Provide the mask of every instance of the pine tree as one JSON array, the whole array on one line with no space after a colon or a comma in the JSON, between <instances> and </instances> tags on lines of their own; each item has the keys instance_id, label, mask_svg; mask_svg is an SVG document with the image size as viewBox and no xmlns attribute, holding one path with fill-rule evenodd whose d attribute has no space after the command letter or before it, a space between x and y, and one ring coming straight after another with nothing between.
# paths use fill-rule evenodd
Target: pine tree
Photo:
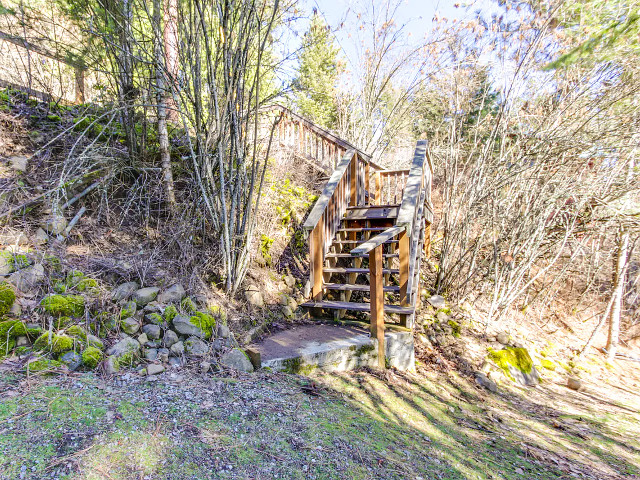
<instances>
[{"instance_id":1,"label":"pine tree","mask_svg":"<svg viewBox=\"0 0 640 480\"><path fill-rule=\"evenodd\" d=\"M327 24L318 13L314 10L309 29L304 36L302 48L299 57L300 66L296 83L297 96L296 101L301 114L307 117L316 123L327 128L334 128L337 119L336 90L336 84L339 71L338 54L339 50Z\"/></svg>"}]
</instances>

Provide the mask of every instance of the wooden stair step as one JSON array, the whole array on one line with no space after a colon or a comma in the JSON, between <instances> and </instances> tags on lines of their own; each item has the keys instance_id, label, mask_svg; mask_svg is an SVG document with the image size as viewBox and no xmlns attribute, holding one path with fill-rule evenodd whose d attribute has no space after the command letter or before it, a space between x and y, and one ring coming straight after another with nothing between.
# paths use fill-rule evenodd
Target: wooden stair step
<instances>
[{"instance_id":1,"label":"wooden stair step","mask_svg":"<svg viewBox=\"0 0 640 480\"><path fill-rule=\"evenodd\" d=\"M356 227L354 228L340 228L339 227L338 232L360 232L379 231L383 231L387 229L389 227Z\"/></svg>"},{"instance_id":2,"label":"wooden stair step","mask_svg":"<svg viewBox=\"0 0 640 480\"><path fill-rule=\"evenodd\" d=\"M345 221L354 220L376 220L393 219L397 218L399 210L399 206L372 206L366 207L348 207L344 219Z\"/></svg>"},{"instance_id":3,"label":"wooden stair step","mask_svg":"<svg viewBox=\"0 0 640 480\"><path fill-rule=\"evenodd\" d=\"M331 273L350 273L365 274L369 274L369 268L354 268L346 267L348 268L342 267L325 267L322 272ZM383 269L383 274L399 274L399 269Z\"/></svg>"},{"instance_id":4,"label":"wooden stair step","mask_svg":"<svg viewBox=\"0 0 640 480\"><path fill-rule=\"evenodd\" d=\"M328 290L349 291L370 292L370 286L361 284L345 284L329 283L325 283L322 287ZM401 287L393 285L388 286L383 287L384 292L388 292L399 293Z\"/></svg>"},{"instance_id":5,"label":"wooden stair step","mask_svg":"<svg viewBox=\"0 0 640 480\"><path fill-rule=\"evenodd\" d=\"M349 253L329 253L325 255L325 258L363 258L354 256ZM383 254L384 259L385 258L399 258L399 254L397 253L394 253L390 254Z\"/></svg>"},{"instance_id":6,"label":"wooden stair step","mask_svg":"<svg viewBox=\"0 0 640 480\"><path fill-rule=\"evenodd\" d=\"M332 243L335 244L361 244L367 242L364 240L336 240ZM395 243L395 244L399 243L399 240L388 240L382 243L387 244L391 244Z\"/></svg>"},{"instance_id":7,"label":"wooden stair step","mask_svg":"<svg viewBox=\"0 0 640 480\"><path fill-rule=\"evenodd\" d=\"M301 305L306 308L320 308L329 309L348 310L366 312L370 312L370 304L368 303L345 302L335 301L323 301L317 302L309 301L311 302L306 302ZM384 304L384 312L392 314L403 314L410 315L414 313L414 309L411 307L404 307L396 305L390 305Z\"/></svg>"}]
</instances>

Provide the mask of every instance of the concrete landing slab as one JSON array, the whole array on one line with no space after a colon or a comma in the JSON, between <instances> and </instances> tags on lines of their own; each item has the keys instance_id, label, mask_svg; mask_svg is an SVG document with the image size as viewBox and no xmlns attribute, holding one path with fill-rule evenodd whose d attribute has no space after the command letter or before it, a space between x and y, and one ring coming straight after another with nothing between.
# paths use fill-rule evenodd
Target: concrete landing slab
<instances>
[{"instance_id":1,"label":"concrete landing slab","mask_svg":"<svg viewBox=\"0 0 640 480\"><path fill-rule=\"evenodd\" d=\"M294 373L304 373L316 368L331 371L344 371L366 366L378 367L377 340L370 337L368 330L358 327L326 325L311 325L298 327L280 332L249 348L248 352L255 366L266 367L279 371L286 371ZM413 335L409 332L388 331L385 335L385 349L388 364L402 370L415 370L415 361L413 347Z\"/></svg>"}]
</instances>

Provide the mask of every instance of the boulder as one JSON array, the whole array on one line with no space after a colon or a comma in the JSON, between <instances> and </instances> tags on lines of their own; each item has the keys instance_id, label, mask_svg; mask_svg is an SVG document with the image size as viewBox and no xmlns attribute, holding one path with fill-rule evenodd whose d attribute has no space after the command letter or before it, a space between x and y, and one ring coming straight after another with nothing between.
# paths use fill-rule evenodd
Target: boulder
<instances>
[{"instance_id":1,"label":"boulder","mask_svg":"<svg viewBox=\"0 0 640 480\"><path fill-rule=\"evenodd\" d=\"M195 336L201 338L206 338L206 333L202 329L192 323L189 317L182 315L177 315L173 320L173 325L175 329L179 334L187 336Z\"/></svg>"},{"instance_id":2,"label":"boulder","mask_svg":"<svg viewBox=\"0 0 640 480\"><path fill-rule=\"evenodd\" d=\"M30 344L29 340L27 336L18 336L16 339L16 347L18 347L29 346Z\"/></svg>"},{"instance_id":3,"label":"boulder","mask_svg":"<svg viewBox=\"0 0 640 480\"><path fill-rule=\"evenodd\" d=\"M121 301L126 300L140 287L136 282L128 282L123 284L122 284L115 288L112 293L112 299L115 301Z\"/></svg>"},{"instance_id":4,"label":"boulder","mask_svg":"<svg viewBox=\"0 0 640 480\"><path fill-rule=\"evenodd\" d=\"M163 311L163 307L161 303L156 300L151 302L144 306L144 311L150 313L154 313L161 314Z\"/></svg>"},{"instance_id":5,"label":"boulder","mask_svg":"<svg viewBox=\"0 0 640 480\"><path fill-rule=\"evenodd\" d=\"M49 236L44 229L40 227L41 228L38 228L35 234L34 243L38 245L42 245L46 244L49 240Z\"/></svg>"},{"instance_id":6,"label":"boulder","mask_svg":"<svg viewBox=\"0 0 640 480\"><path fill-rule=\"evenodd\" d=\"M540 381L538 373L527 350L523 348L514 348L510 347L502 350L496 350L490 349L489 354L490 358L495 362L497 366L501 368L507 377L522 385L528 386L537 385Z\"/></svg>"},{"instance_id":7,"label":"boulder","mask_svg":"<svg viewBox=\"0 0 640 480\"><path fill-rule=\"evenodd\" d=\"M10 165L13 170L23 173L27 171L28 159L26 156L13 156L9 158Z\"/></svg>"},{"instance_id":8,"label":"boulder","mask_svg":"<svg viewBox=\"0 0 640 480\"><path fill-rule=\"evenodd\" d=\"M149 340L146 333L143 333L137 337L138 342L143 346L149 342Z\"/></svg>"},{"instance_id":9,"label":"boulder","mask_svg":"<svg viewBox=\"0 0 640 480\"><path fill-rule=\"evenodd\" d=\"M132 335L139 331L140 326L137 320L133 318L126 318L122 320L121 321L121 327L123 331L129 335Z\"/></svg>"},{"instance_id":10,"label":"boulder","mask_svg":"<svg viewBox=\"0 0 640 480\"><path fill-rule=\"evenodd\" d=\"M178 336L175 332L171 330L167 330L164 334L163 339L163 343L165 347L169 348L180 340Z\"/></svg>"},{"instance_id":11,"label":"boulder","mask_svg":"<svg viewBox=\"0 0 640 480\"><path fill-rule=\"evenodd\" d=\"M158 360L164 363L168 362L170 353L169 349L165 348L159 348L157 352L157 360Z\"/></svg>"},{"instance_id":12,"label":"boulder","mask_svg":"<svg viewBox=\"0 0 640 480\"><path fill-rule=\"evenodd\" d=\"M70 351L63 354L59 359L61 363L65 364L70 371L74 371L79 368L82 363L82 359L81 355L73 351Z\"/></svg>"},{"instance_id":13,"label":"boulder","mask_svg":"<svg viewBox=\"0 0 640 480\"><path fill-rule=\"evenodd\" d=\"M186 294L184 287L180 284L175 284L170 287L164 291L158 296L157 301L161 304L167 304L174 303L179 304Z\"/></svg>"},{"instance_id":14,"label":"boulder","mask_svg":"<svg viewBox=\"0 0 640 480\"><path fill-rule=\"evenodd\" d=\"M104 344L102 340L96 336L91 334L87 334L86 341L87 339L87 345L89 346L93 346L102 350L104 348Z\"/></svg>"},{"instance_id":15,"label":"boulder","mask_svg":"<svg viewBox=\"0 0 640 480\"><path fill-rule=\"evenodd\" d=\"M496 341L503 345L508 345L509 341L509 335L503 332L496 334Z\"/></svg>"},{"instance_id":16,"label":"boulder","mask_svg":"<svg viewBox=\"0 0 640 480\"><path fill-rule=\"evenodd\" d=\"M16 288L24 293L33 293L33 291L37 286L43 282L46 277L44 267L42 264L39 263L14 273L9 276L9 282L13 284Z\"/></svg>"},{"instance_id":17,"label":"boulder","mask_svg":"<svg viewBox=\"0 0 640 480\"><path fill-rule=\"evenodd\" d=\"M217 328L217 336L221 338L228 338L230 334L230 331L227 325L219 324Z\"/></svg>"},{"instance_id":18,"label":"boulder","mask_svg":"<svg viewBox=\"0 0 640 480\"><path fill-rule=\"evenodd\" d=\"M496 393L498 390L496 383L489 379L485 373L481 372L475 372L475 380L477 384L481 386L494 393Z\"/></svg>"},{"instance_id":19,"label":"boulder","mask_svg":"<svg viewBox=\"0 0 640 480\"><path fill-rule=\"evenodd\" d=\"M449 320L449 315L448 315L443 311L439 311L436 316L436 319L441 323L447 323Z\"/></svg>"},{"instance_id":20,"label":"boulder","mask_svg":"<svg viewBox=\"0 0 640 480\"><path fill-rule=\"evenodd\" d=\"M59 214L53 214L47 217L41 226L44 230L50 234L54 235L58 235L62 234L65 230L67 226L67 221L63 215Z\"/></svg>"},{"instance_id":21,"label":"boulder","mask_svg":"<svg viewBox=\"0 0 640 480\"><path fill-rule=\"evenodd\" d=\"M135 291L132 295L132 300L135 301L138 306L144 306L156 299L160 288L154 287L147 287Z\"/></svg>"},{"instance_id":22,"label":"boulder","mask_svg":"<svg viewBox=\"0 0 640 480\"><path fill-rule=\"evenodd\" d=\"M264 299L262 294L258 288L254 285L250 285L245 291L245 296L247 301L251 306L255 307L260 308L264 307Z\"/></svg>"},{"instance_id":23,"label":"boulder","mask_svg":"<svg viewBox=\"0 0 640 480\"><path fill-rule=\"evenodd\" d=\"M156 361L158 358L158 349L152 348L145 348L144 351L144 359L150 362Z\"/></svg>"},{"instance_id":24,"label":"boulder","mask_svg":"<svg viewBox=\"0 0 640 480\"><path fill-rule=\"evenodd\" d=\"M209 350L208 344L196 337L191 337L184 342L184 347L187 354L195 356L203 356L207 354Z\"/></svg>"},{"instance_id":25,"label":"boulder","mask_svg":"<svg viewBox=\"0 0 640 480\"><path fill-rule=\"evenodd\" d=\"M581 389L582 388L582 384L581 380L576 377L569 377L567 383L567 387L572 390L577 391Z\"/></svg>"},{"instance_id":26,"label":"boulder","mask_svg":"<svg viewBox=\"0 0 640 480\"><path fill-rule=\"evenodd\" d=\"M176 356L180 356L185 353L183 352L185 351L183 342L182 341L178 341L171 346L170 349L171 354Z\"/></svg>"},{"instance_id":27,"label":"boulder","mask_svg":"<svg viewBox=\"0 0 640 480\"><path fill-rule=\"evenodd\" d=\"M281 312L284 317L288 319L293 318L294 316L293 310L288 306L284 306L281 308Z\"/></svg>"},{"instance_id":28,"label":"boulder","mask_svg":"<svg viewBox=\"0 0 640 480\"><path fill-rule=\"evenodd\" d=\"M183 363L181 358L177 357L170 357L168 362L171 367L175 368L179 368L183 366Z\"/></svg>"},{"instance_id":29,"label":"boulder","mask_svg":"<svg viewBox=\"0 0 640 480\"><path fill-rule=\"evenodd\" d=\"M0 235L0 245L14 246L20 245L24 245L29 243L27 236L22 232L18 230L14 229L5 229Z\"/></svg>"},{"instance_id":30,"label":"boulder","mask_svg":"<svg viewBox=\"0 0 640 480\"><path fill-rule=\"evenodd\" d=\"M111 356L120 357L129 353L138 353L141 347L138 341L130 337L126 336L108 349L107 350L107 354Z\"/></svg>"},{"instance_id":31,"label":"boulder","mask_svg":"<svg viewBox=\"0 0 640 480\"><path fill-rule=\"evenodd\" d=\"M427 299L427 302L437 309L442 308L445 306L445 298L440 295L433 295Z\"/></svg>"},{"instance_id":32,"label":"boulder","mask_svg":"<svg viewBox=\"0 0 640 480\"><path fill-rule=\"evenodd\" d=\"M220 362L226 367L235 370L245 372L253 372L254 368L249 358L245 352L238 348L234 348L222 356Z\"/></svg>"},{"instance_id":33,"label":"boulder","mask_svg":"<svg viewBox=\"0 0 640 480\"><path fill-rule=\"evenodd\" d=\"M150 375L156 375L161 373L165 371L165 367L163 365L159 364L152 364L154 363L147 365L147 374Z\"/></svg>"},{"instance_id":34,"label":"boulder","mask_svg":"<svg viewBox=\"0 0 640 480\"><path fill-rule=\"evenodd\" d=\"M206 361L202 361L200 364L200 369L201 373L206 373L210 370L211 366L211 363Z\"/></svg>"},{"instance_id":35,"label":"boulder","mask_svg":"<svg viewBox=\"0 0 640 480\"><path fill-rule=\"evenodd\" d=\"M152 340L156 340L160 338L162 332L160 326L153 324L147 324L142 327L142 331L147 335L148 339Z\"/></svg>"}]
</instances>

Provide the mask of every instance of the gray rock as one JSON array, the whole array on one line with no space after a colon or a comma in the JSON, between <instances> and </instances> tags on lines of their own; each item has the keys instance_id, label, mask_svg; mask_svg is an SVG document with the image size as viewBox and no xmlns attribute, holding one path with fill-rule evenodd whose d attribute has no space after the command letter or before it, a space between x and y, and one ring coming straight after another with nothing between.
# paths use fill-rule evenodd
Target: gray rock
<instances>
[{"instance_id":1,"label":"gray rock","mask_svg":"<svg viewBox=\"0 0 640 480\"><path fill-rule=\"evenodd\" d=\"M16 346L18 347L25 346L29 346L30 344L28 337L24 336L20 336L16 338Z\"/></svg>"},{"instance_id":2,"label":"gray rock","mask_svg":"<svg viewBox=\"0 0 640 480\"><path fill-rule=\"evenodd\" d=\"M281 308L281 312L284 317L288 319L291 318L293 318L294 314L292 309L288 306L284 306Z\"/></svg>"},{"instance_id":3,"label":"gray rock","mask_svg":"<svg viewBox=\"0 0 640 480\"><path fill-rule=\"evenodd\" d=\"M293 297L289 297L288 300L288 305L294 312L298 307L298 303Z\"/></svg>"},{"instance_id":4,"label":"gray rock","mask_svg":"<svg viewBox=\"0 0 640 480\"><path fill-rule=\"evenodd\" d=\"M138 322L136 319L132 318L126 318L122 320L121 320L120 324L122 329L126 334L131 335L137 333L140 327Z\"/></svg>"},{"instance_id":5,"label":"gray rock","mask_svg":"<svg viewBox=\"0 0 640 480\"><path fill-rule=\"evenodd\" d=\"M437 309L442 308L445 306L445 298L440 295L433 295L427 299L427 302Z\"/></svg>"},{"instance_id":6,"label":"gray rock","mask_svg":"<svg viewBox=\"0 0 640 480\"><path fill-rule=\"evenodd\" d=\"M210 370L211 366L211 363L206 361L202 361L200 364L200 369L201 373L206 373Z\"/></svg>"},{"instance_id":7,"label":"gray rock","mask_svg":"<svg viewBox=\"0 0 640 480\"><path fill-rule=\"evenodd\" d=\"M191 337L184 342L184 347L187 354L195 356L203 356L207 354L209 350L208 344L196 337Z\"/></svg>"},{"instance_id":8,"label":"gray rock","mask_svg":"<svg viewBox=\"0 0 640 480\"><path fill-rule=\"evenodd\" d=\"M138 306L144 306L156 299L160 288L154 287L147 287L135 291L132 295L132 300L135 301Z\"/></svg>"},{"instance_id":9,"label":"gray rock","mask_svg":"<svg viewBox=\"0 0 640 480\"><path fill-rule=\"evenodd\" d=\"M29 243L28 237L21 231L14 229L9 228L4 230L0 235L0 245L16 246L20 245L24 245Z\"/></svg>"},{"instance_id":10,"label":"gray rock","mask_svg":"<svg viewBox=\"0 0 640 480\"><path fill-rule=\"evenodd\" d=\"M165 371L165 367L163 365L159 364L149 364L147 367L147 374L150 375L156 375L161 373Z\"/></svg>"},{"instance_id":11,"label":"gray rock","mask_svg":"<svg viewBox=\"0 0 640 480\"><path fill-rule=\"evenodd\" d=\"M82 363L82 357L77 352L69 351L62 355L59 359L59 361L66 365L70 371L75 371Z\"/></svg>"},{"instance_id":12,"label":"gray rock","mask_svg":"<svg viewBox=\"0 0 640 480\"><path fill-rule=\"evenodd\" d=\"M228 326L222 324L218 324L217 329L217 336L221 338L228 338L230 334L230 330L229 330Z\"/></svg>"},{"instance_id":13,"label":"gray rock","mask_svg":"<svg viewBox=\"0 0 640 480\"><path fill-rule=\"evenodd\" d=\"M0 256L0 276L4 276L8 275L14 271L14 268L10 258L4 256Z\"/></svg>"},{"instance_id":14,"label":"gray rock","mask_svg":"<svg viewBox=\"0 0 640 480\"><path fill-rule=\"evenodd\" d=\"M507 345L509 342L509 335L505 333L500 333L496 335L496 339L499 343L503 345Z\"/></svg>"},{"instance_id":15,"label":"gray rock","mask_svg":"<svg viewBox=\"0 0 640 480\"><path fill-rule=\"evenodd\" d=\"M158 358L158 349L152 348L145 348L144 351L144 356L145 360L152 362L157 360Z\"/></svg>"},{"instance_id":16,"label":"gray rock","mask_svg":"<svg viewBox=\"0 0 640 480\"><path fill-rule=\"evenodd\" d=\"M155 313L162 314L163 312L163 306L157 301L153 301L144 306L144 311L148 313Z\"/></svg>"},{"instance_id":17,"label":"gray rock","mask_svg":"<svg viewBox=\"0 0 640 480\"><path fill-rule=\"evenodd\" d=\"M121 301L126 300L140 287L136 282L128 282L123 284L122 284L115 288L112 293L112 299L115 301Z\"/></svg>"},{"instance_id":18,"label":"gray rock","mask_svg":"<svg viewBox=\"0 0 640 480\"><path fill-rule=\"evenodd\" d=\"M171 330L167 330L164 334L163 338L163 342L164 346L168 348L170 347L179 341L179 337L178 336L175 332Z\"/></svg>"},{"instance_id":19,"label":"gray rock","mask_svg":"<svg viewBox=\"0 0 640 480\"><path fill-rule=\"evenodd\" d=\"M248 302L251 306L260 308L264 307L264 299L262 294L258 288L254 285L250 285L245 292L245 296Z\"/></svg>"},{"instance_id":20,"label":"gray rock","mask_svg":"<svg viewBox=\"0 0 640 480\"><path fill-rule=\"evenodd\" d=\"M149 342L149 341L148 337L146 333L143 333L137 337L138 342L143 346Z\"/></svg>"},{"instance_id":21,"label":"gray rock","mask_svg":"<svg viewBox=\"0 0 640 480\"><path fill-rule=\"evenodd\" d=\"M62 234L65 230L67 226L67 221L63 215L59 214L53 214L46 218L44 222L41 226L44 230L50 234L54 235L58 235Z\"/></svg>"},{"instance_id":22,"label":"gray rock","mask_svg":"<svg viewBox=\"0 0 640 480\"><path fill-rule=\"evenodd\" d=\"M183 363L181 358L177 357L170 357L168 362L171 367L175 368L179 368L183 366Z\"/></svg>"},{"instance_id":23,"label":"gray rock","mask_svg":"<svg viewBox=\"0 0 640 480\"><path fill-rule=\"evenodd\" d=\"M46 277L44 268L42 264L39 263L14 273L9 276L9 282L13 284L19 291L26 293L31 293L37 286L43 282Z\"/></svg>"},{"instance_id":24,"label":"gray rock","mask_svg":"<svg viewBox=\"0 0 640 480\"><path fill-rule=\"evenodd\" d=\"M284 283L288 286L286 287L292 288L295 286L296 282L296 281L295 277L289 274L284 277Z\"/></svg>"},{"instance_id":25,"label":"gray rock","mask_svg":"<svg viewBox=\"0 0 640 480\"><path fill-rule=\"evenodd\" d=\"M498 390L496 383L489 379L485 373L481 372L475 372L475 380L477 384L485 388L494 393L496 393Z\"/></svg>"},{"instance_id":26,"label":"gray rock","mask_svg":"<svg viewBox=\"0 0 640 480\"><path fill-rule=\"evenodd\" d=\"M40 227L40 228L37 229L35 236L34 243L38 245L42 245L46 244L49 240L49 236L44 229Z\"/></svg>"},{"instance_id":27,"label":"gray rock","mask_svg":"<svg viewBox=\"0 0 640 480\"><path fill-rule=\"evenodd\" d=\"M175 329L179 334L187 336L195 336L201 338L205 338L206 336L205 332L201 330L198 326L192 324L189 317L182 315L177 315L173 320L173 325Z\"/></svg>"},{"instance_id":28,"label":"gray rock","mask_svg":"<svg viewBox=\"0 0 640 480\"><path fill-rule=\"evenodd\" d=\"M253 372L254 368L249 358L244 351L237 348L235 348L224 354L221 358L221 363L228 368L244 372Z\"/></svg>"},{"instance_id":29,"label":"gray rock","mask_svg":"<svg viewBox=\"0 0 640 480\"><path fill-rule=\"evenodd\" d=\"M582 383L580 379L576 377L569 377L567 383L567 387L572 390L577 391L581 389L582 387Z\"/></svg>"},{"instance_id":30,"label":"gray rock","mask_svg":"<svg viewBox=\"0 0 640 480\"><path fill-rule=\"evenodd\" d=\"M178 303L184 298L186 294L185 290L181 284L175 284L170 287L161 293L158 297L158 302L162 304Z\"/></svg>"},{"instance_id":31,"label":"gray rock","mask_svg":"<svg viewBox=\"0 0 640 480\"><path fill-rule=\"evenodd\" d=\"M107 355L113 356L117 358L128 353L138 353L141 347L138 341L130 337L124 336L119 342L112 346L107 350Z\"/></svg>"},{"instance_id":32,"label":"gray rock","mask_svg":"<svg viewBox=\"0 0 640 480\"><path fill-rule=\"evenodd\" d=\"M216 352L220 351L224 348L226 339L220 338L215 338L211 343L211 348Z\"/></svg>"},{"instance_id":33,"label":"gray rock","mask_svg":"<svg viewBox=\"0 0 640 480\"><path fill-rule=\"evenodd\" d=\"M449 315L442 311L439 311L436 316L438 322L443 323L447 323L449 320Z\"/></svg>"},{"instance_id":34,"label":"gray rock","mask_svg":"<svg viewBox=\"0 0 640 480\"><path fill-rule=\"evenodd\" d=\"M104 364L105 366L105 370L107 374L112 375L118 372L119 368L117 364L117 357L115 356L108 356Z\"/></svg>"},{"instance_id":35,"label":"gray rock","mask_svg":"<svg viewBox=\"0 0 640 480\"><path fill-rule=\"evenodd\" d=\"M170 353L169 349L165 348L160 348L159 350L158 348L157 360L158 360L164 363L168 362Z\"/></svg>"},{"instance_id":36,"label":"gray rock","mask_svg":"<svg viewBox=\"0 0 640 480\"><path fill-rule=\"evenodd\" d=\"M179 356L183 354L184 354L185 348L184 350L184 345L182 341L179 341L170 346L170 351L172 355Z\"/></svg>"},{"instance_id":37,"label":"gray rock","mask_svg":"<svg viewBox=\"0 0 640 480\"><path fill-rule=\"evenodd\" d=\"M9 158L10 165L13 170L24 173L27 169L28 162L28 158L25 156L13 156Z\"/></svg>"},{"instance_id":38,"label":"gray rock","mask_svg":"<svg viewBox=\"0 0 640 480\"><path fill-rule=\"evenodd\" d=\"M93 346L102 350L104 348L104 344L102 340L96 336L91 334L87 334L87 343L89 346Z\"/></svg>"},{"instance_id":39,"label":"gray rock","mask_svg":"<svg viewBox=\"0 0 640 480\"><path fill-rule=\"evenodd\" d=\"M433 348L433 346L427 336L423 334L418 334L417 337L419 341L427 347L429 348Z\"/></svg>"},{"instance_id":40,"label":"gray rock","mask_svg":"<svg viewBox=\"0 0 640 480\"><path fill-rule=\"evenodd\" d=\"M156 340L160 338L162 332L160 326L153 324L147 324L142 327L142 330L147 336L150 340Z\"/></svg>"}]
</instances>

